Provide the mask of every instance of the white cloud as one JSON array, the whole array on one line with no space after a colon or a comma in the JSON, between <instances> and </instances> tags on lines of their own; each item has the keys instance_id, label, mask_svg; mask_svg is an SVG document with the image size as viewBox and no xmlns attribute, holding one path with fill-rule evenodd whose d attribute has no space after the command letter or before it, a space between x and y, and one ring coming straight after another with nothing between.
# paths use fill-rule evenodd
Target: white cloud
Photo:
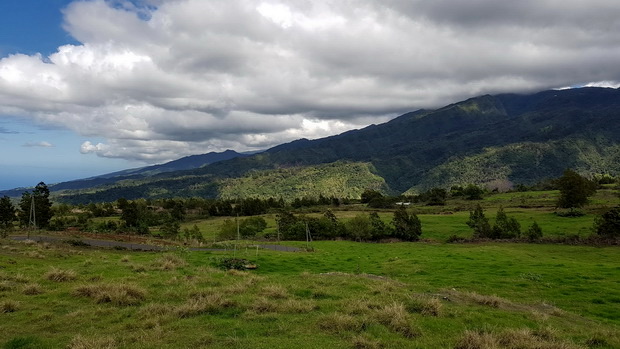
<instances>
[{"instance_id":1,"label":"white cloud","mask_svg":"<svg viewBox=\"0 0 620 349\"><path fill-rule=\"evenodd\" d=\"M298 138L320 137L387 120L391 116L423 107L434 107L482 93L523 92L563 86L592 85L618 86L620 79L620 22L615 14L620 10L617 0L581 0L569 2L553 0L496 1L419 0L277 1L149 0L141 7L124 0L75 1L65 11L65 29L83 44L62 46L50 57L13 55L0 59L0 113L29 116L40 122L70 128L82 136L107 139L103 144L82 143L81 153L157 162L195 153L226 149L249 150L267 147Z\"/></svg>"},{"instance_id":2,"label":"white cloud","mask_svg":"<svg viewBox=\"0 0 620 349\"><path fill-rule=\"evenodd\" d=\"M41 141L37 142L28 142L24 144L23 143L23 147L41 147L45 148L54 147L54 145L46 141Z\"/></svg>"}]
</instances>

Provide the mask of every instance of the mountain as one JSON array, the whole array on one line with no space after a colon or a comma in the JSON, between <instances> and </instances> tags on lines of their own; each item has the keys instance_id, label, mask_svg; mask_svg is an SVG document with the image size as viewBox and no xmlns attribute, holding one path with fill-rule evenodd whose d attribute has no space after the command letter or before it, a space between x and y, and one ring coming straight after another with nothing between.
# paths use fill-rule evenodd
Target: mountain
<instances>
[{"instance_id":1,"label":"mountain","mask_svg":"<svg viewBox=\"0 0 620 349\"><path fill-rule=\"evenodd\" d=\"M251 156L234 158L187 170L166 172L136 178L131 175L98 187L85 187L80 191L65 191L58 193L62 199L73 202L112 200L119 198L190 196L282 196L289 200L314 190L316 195L331 195L335 186L346 186L338 193L355 196L364 191L360 183L393 194L424 191L430 188L472 183L487 185L531 184L546 178L558 177L565 168L572 168L585 175L602 174L620 175L620 90L607 88L581 88L545 91L533 94L507 94L479 96L434 110L420 110L402 115L386 123L316 140L303 139L281 145ZM314 187L311 182L323 183ZM333 176L339 170L343 175ZM258 186L265 190L253 190Z\"/></svg>"},{"instance_id":2,"label":"mountain","mask_svg":"<svg viewBox=\"0 0 620 349\"><path fill-rule=\"evenodd\" d=\"M198 168L220 161L229 160L238 157L243 157L250 156L250 154L244 154L231 150L227 150L223 152L211 152L204 154L188 156L162 164L155 165L139 168L124 170L92 177L88 178L48 185L50 191L77 190L84 189L107 185L114 184L120 181L139 180L154 176L162 173L180 171ZM14 197L22 195L20 194L28 188L19 188L11 190L0 191L0 195L6 195Z\"/></svg>"}]
</instances>

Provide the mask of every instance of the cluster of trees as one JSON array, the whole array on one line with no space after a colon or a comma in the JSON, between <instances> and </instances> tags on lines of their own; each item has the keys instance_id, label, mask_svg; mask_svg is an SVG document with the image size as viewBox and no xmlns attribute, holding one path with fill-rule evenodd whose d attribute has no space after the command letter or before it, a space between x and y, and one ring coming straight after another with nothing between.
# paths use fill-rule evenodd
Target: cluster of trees
<instances>
[{"instance_id":1,"label":"cluster of trees","mask_svg":"<svg viewBox=\"0 0 620 349\"><path fill-rule=\"evenodd\" d=\"M330 209L324 213L322 217L317 218L300 215L296 216L292 213L287 211L282 211L276 216L278 238L285 240L306 240L308 232L314 240L347 239L358 241L376 241L394 238L406 241L417 241L422 233L421 222L415 213L409 213L403 206L395 211L391 221L388 225L380 219L379 215L375 212L367 214L360 214L352 218L345 223L340 222Z\"/></svg>"},{"instance_id":2,"label":"cluster of trees","mask_svg":"<svg viewBox=\"0 0 620 349\"><path fill-rule=\"evenodd\" d=\"M21 226L25 227L33 223L35 227L43 228L47 228L53 215L52 208L52 204L49 198L50 193L48 187L43 181L36 185L32 192L27 191L23 193L22 197L18 205L19 209L16 208L9 197L5 196L0 199L0 234L5 235L12 228L15 221L18 220Z\"/></svg>"},{"instance_id":3,"label":"cluster of trees","mask_svg":"<svg viewBox=\"0 0 620 349\"><path fill-rule=\"evenodd\" d=\"M514 239L522 237L521 227L518 221L512 217L508 217L501 206L496 215L494 224L492 227L481 206L482 205L477 205L475 209L470 212L469 220L465 223L474 231L474 238L489 239ZM542 231L536 222L534 222L525 233L525 237L531 240L536 240L542 238Z\"/></svg>"},{"instance_id":4,"label":"cluster of trees","mask_svg":"<svg viewBox=\"0 0 620 349\"><path fill-rule=\"evenodd\" d=\"M441 206L445 205L448 198L463 198L467 200L481 200L485 190L482 188L473 184L465 186L455 186L451 187L450 191L442 188L432 188L425 192L415 195L387 196L376 190L365 190L361 195L361 203L366 203L369 207L376 208L393 208L396 203L400 202L423 203L429 206Z\"/></svg>"}]
</instances>

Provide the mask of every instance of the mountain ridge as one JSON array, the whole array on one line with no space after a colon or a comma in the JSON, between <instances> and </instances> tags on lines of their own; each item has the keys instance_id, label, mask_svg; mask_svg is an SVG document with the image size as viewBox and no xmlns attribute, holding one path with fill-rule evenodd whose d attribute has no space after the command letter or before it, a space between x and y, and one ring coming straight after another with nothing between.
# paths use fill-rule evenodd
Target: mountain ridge
<instances>
[{"instance_id":1,"label":"mountain ridge","mask_svg":"<svg viewBox=\"0 0 620 349\"><path fill-rule=\"evenodd\" d=\"M577 169L584 174L603 172L620 176L620 152L616 151L620 142L620 89L587 87L567 90L552 90L529 94L506 94L477 96L433 110L419 110L401 115L387 122L315 140L301 139L276 146L258 154L219 161L202 167L179 171L157 173L145 179L126 178L122 185L111 188L90 189L90 193L63 193L68 198L82 195L84 202L97 197L93 192L112 190L118 195L125 193L155 197L182 195L221 195L221 187L227 179L247 177L254 171L276 171L283 168L299 168L339 162L370 164L371 171L385 180L385 191L392 194L423 191L435 186L442 187L470 182L483 184L499 180L521 184L530 184L545 178L558 177L567 166ZM281 183L295 183L289 177ZM251 185L251 181L243 180L244 186ZM190 188L204 188L198 192ZM122 186L129 188L123 192Z\"/></svg>"}]
</instances>

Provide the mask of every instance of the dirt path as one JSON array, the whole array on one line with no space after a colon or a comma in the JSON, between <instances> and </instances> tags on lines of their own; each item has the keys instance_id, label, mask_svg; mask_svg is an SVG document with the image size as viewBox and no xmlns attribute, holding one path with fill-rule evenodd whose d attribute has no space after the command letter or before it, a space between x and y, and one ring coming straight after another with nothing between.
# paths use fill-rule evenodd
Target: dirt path
<instances>
[{"instance_id":1,"label":"dirt path","mask_svg":"<svg viewBox=\"0 0 620 349\"><path fill-rule=\"evenodd\" d=\"M72 241L79 241L89 246L107 248L122 248L131 250L152 251L164 251L173 250L178 247L182 247L172 245L164 246L142 243L138 243L119 241L101 240L99 239L51 236L34 235L30 236L30 240L41 242L60 242L69 240ZM297 252L301 250L295 247L271 244L258 244L259 248L267 249L276 251L291 252ZM225 251L225 249L191 247L189 247L189 251ZM23 241L28 239L28 237L24 235L14 235L9 238L18 241Z\"/></svg>"}]
</instances>

